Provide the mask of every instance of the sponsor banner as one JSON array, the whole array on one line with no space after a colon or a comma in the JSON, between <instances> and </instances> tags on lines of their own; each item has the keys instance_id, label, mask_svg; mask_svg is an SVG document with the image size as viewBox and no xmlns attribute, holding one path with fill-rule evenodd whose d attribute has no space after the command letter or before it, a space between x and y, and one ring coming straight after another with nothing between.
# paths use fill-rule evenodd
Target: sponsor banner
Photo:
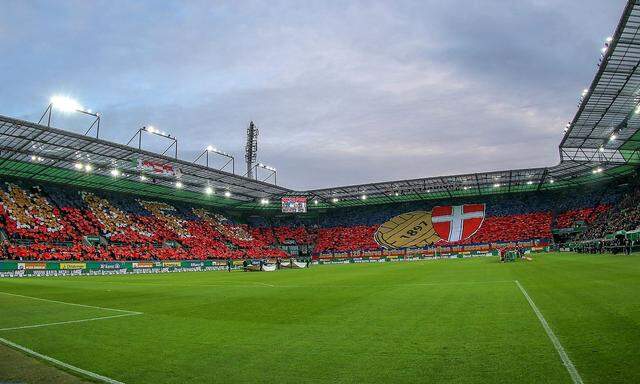
<instances>
[{"instance_id":1,"label":"sponsor banner","mask_svg":"<svg viewBox=\"0 0 640 384\"><path fill-rule=\"evenodd\" d=\"M82 262L67 262L63 263L59 263L59 269L64 270L73 270L86 269L87 265L86 263Z\"/></svg>"},{"instance_id":2,"label":"sponsor banner","mask_svg":"<svg viewBox=\"0 0 640 384\"><path fill-rule=\"evenodd\" d=\"M45 262L26 262L24 263L18 263L17 267L19 268L17 269L28 270L43 270L47 267Z\"/></svg>"},{"instance_id":3,"label":"sponsor banner","mask_svg":"<svg viewBox=\"0 0 640 384\"><path fill-rule=\"evenodd\" d=\"M152 262L133 262L132 265L133 268L152 268L154 267L154 263Z\"/></svg>"},{"instance_id":4,"label":"sponsor banner","mask_svg":"<svg viewBox=\"0 0 640 384\"><path fill-rule=\"evenodd\" d=\"M185 267L190 268L199 267L203 267L206 265L205 262L182 262L182 266Z\"/></svg>"},{"instance_id":5,"label":"sponsor banner","mask_svg":"<svg viewBox=\"0 0 640 384\"><path fill-rule=\"evenodd\" d=\"M162 262L162 266L165 267L181 267L182 265L183 264L179 261L165 261L167 262Z\"/></svg>"},{"instance_id":6,"label":"sponsor banner","mask_svg":"<svg viewBox=\"0 0 640 384\"><path fill-rule=\"evenodd\" d=\"M106 269L104 270L121 269L126 268L125 264L124 263L112 262L106 262L102 263L87 263L88 269Z\"/></svg>"}]
</instances>

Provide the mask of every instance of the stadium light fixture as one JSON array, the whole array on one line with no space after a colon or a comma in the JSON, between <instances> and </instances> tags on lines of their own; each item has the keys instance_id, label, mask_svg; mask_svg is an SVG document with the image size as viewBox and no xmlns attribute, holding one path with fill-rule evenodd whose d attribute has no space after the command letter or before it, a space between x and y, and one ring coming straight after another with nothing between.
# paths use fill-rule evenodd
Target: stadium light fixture
<instances>
[{"instance_id":1,"label":"stadium light fixture","mask_svg":"<svg viewBox=\"0 0 640 384\"><path fill-rule=\"evenodd\" d=\"M318 200L316 199L313 200L314 205L318 205Z\"/></svg>"},{"instance_id":2,"label":"stadium light fixture","mask_svg":"<svg viewBox=\"0 0 640 384\"><path fill-rule=\"evenodd\" d=\"M138 149L141 150L142 148L142 134L143 132L159 136L166 139L171 141L171 144L160 154L165 155L168 150L174 147L174 158L178 160L178 140L170 134L159 130L153 126L149 125L145 125L137 130L133 137L124 145L129 145L137 136L138 140Z\"/></svg>"},{"instance_id":3,"label":"stadium light fixture","mask_svg":"<svg viewBox=\"0 0 640 384\"><path fill-rule=\"evenodd\" d=\"M605 148L602 146L600 146L599 149L600 152L604 152Z\"/></svg>"},{"instance_id":4,"label":"stadium light fixture","mask_svg":"<svg viewBox=\"0 0 640 384\"><path fill-rule=\"evenodd\" d=\"M464 190L468 190L468 187L466 186L463 187Z\"/></svg>"},{"instance_id":5,"label":"stadium light fixture","mask_svg":"<svg viewBox=\"0 0 640 384\"><path fill-rule=\"evenodd\" d=\"M610 137L609 140L612 141L616 140L617 136L614 132Z\"/></svg>"},{"instance_id":6,"label":"stadium light fixture","mask_svg":"<svg viewBox=\"0 0 640 384\"><path fill-rule=\"evenodd\" d=\"M232 166L232 173L235 174L235 158L230 154L220 150L215 147L211 145L208 145L203 152L200 153L192 163L196 163L203 156L205 156L205 165L209 168L209 152L225 157L229 159L219 170L224 170L230 163Z\"/></svg>"},{"instance_id":7,"label":"stadium light fixture","mask_svg":"<svg viewBox=\"0 0 640 384\"><path fill-rule=\"evenodd\" d=\"M340 200L339 199L334 197L333 199L332 197L332 202L335 203L336 203Z\"/></svg>"},{"instance_id":8,"label":"stadium light fixture","mask_svg":"<svg viewBox=\"0 0 640 384\"><path fill-rule=\"evenodd\" d=\"M231 192L227 190L227 191L224 192L224 196L228 198L231 197Z\"/></svg>"},{"instance_id":9,"label":"stadium light fixture","mask_svg":"<svg viewBox=\"0 0 640 384\"><path fill-rule=\"evenodd\" d=\"M549 183L553 184L555 182L554 179L550 179L549 182Z\"/></svg>"},{"instance_id":10,"label":"stadium light fixture","mask_svg":"<svg viewBox=\"0 0 640 384\"><path fill-rule=\"evenodd\" d=\"M209 186L207 186L204 191L206 195L212 195L213 193L213 188Z\"/></svg>"},{"instance_id":11,"label":"stadium light fixture","mask_svg":"<svg viewBox=\"0 0 640 384\"><path fill-rule=\"evenodd\" d=\"M496 183L492 186L495 188L499 188L501 186L500 183Z\"/></svg>"},{"instance_id":12,"label":"stadium light fixture","mask_svg":"<svg viewBox=\"0 0 640 384\"><path fill-rule=\"evenodd\" d=\"M260 204L263 205L268 205L269 203L269 199L263 198L260 200Z\"/></svg>"},{"instance_id":13,"label":"stadium light fixture","mask_svg":"<svg viewBox=\"0 0 640 384\"><path fill-rule=\"evenodd\" d=\"M177 181L175 184L175 187L179 189L183 188L183 183L181 181Z\"/></svg>"},{"instance_id":14,"label":"stadium light fixture","mask_svg":"<svg viewBox=\"0 0 640 384\"><path fill-rule=\"evenodd\" d=\"M90 164L85 164L84 167L85 172L87 172L88 173L93 171L93 166Z\"/></svg>"},{"instance_id":15,"label":"stadium light fixture","mask_svg":"<svg viewBox=\"0 0 640 384\"><path fill-rule=\"evenodd\" d=\"M246 177L250 177L251 171L255 169L255 175L256 181L258 178L258 173L256 169L261 168L271 172L270 173L267 177L260 181L266 182L270 177L271 179L272 175L274 179L274 184L277 184L277 172L276 168L267 165L262 163L257 163L245 174L243 175Z\"/></svg>"},{"instance_id":16,"label":"stadium light fixture","mask_svg":"<svg viewBox=\"0 0 640 384\"><path fill-rule=\"evenodd\" d=\"M146 181L147 179L148 178L144 175L140 175L140 177L139 177L141 181Z\"/></svg>"},{"instance_id":17,"label":"stadium light fixture","mask_svg":"<svg viewBox=\"0 0 640 384\"><path fill-rule=\"evenodd\" d=\"M31 161L36 162L40 162L44 161L44 158L40 157L41 156L32 155L31 157Z\"/></svg>"},{"instance_id":18,"label":"stadium light fixture","mask_svg":"<svg viewBox=\"0 0 640 384\"><path fill-rule=\"evenodd\" d=\"M81 163L76 163L74 164L74 168L76 168L78 170L82 170L83 168L83 164Z\"/></svg>"},{"instance_id":19,"label":"stadium light fixture","mask_svg":"<svg viewBox=\"0 0 640 384\"><path fill-rule=\"evenodd\" d=\"M397 196L395 197L399 196L399 192L396 191L394 194L394 196Z\"/></svg>"},{"instance_id":20,"label":"stadium light fixture","mask_svg":"<svg viewBox=\"0 0 640 384\"><path fill-rule=\"evenodd\" d=\"M533 181L529 180L528 182L527 180L527 185L532 185L533 183Z\"/></svg>"},{"instance_id":21,"label":"stadium light fixture","mask_svg":"<svg viewBox=\"0 0 640 384\"><path fill-rule=\"evenodd\" d=\"M50 100L52 107L62 112L68 113L78 111L84 111L84 109L79 102L71 98L65 96L55 95Z\"/></svg>"},{"instance_id":22,"label":"stadium light fixture","mask_svg":"<svg viewBox=\"0 0 640 384\"><path fill-rule=\"evenodd\" d=\"M608 37L607 37L605 41L608 43L610 43L613 39L614 38L610 36Z\"/></svg>"},{"instance_id":23,"label":"stadium light fixture","mask_svg":"<svg viewBox=\"0 0 640 384\"><path fill-rule=\"evenodd\" d=\"M366 194L362 194L364 195L361 195L361 200L366 200L367 199L367 195Z\"/></svg>"},{"instance_id":24,"label":"stadium light fixture","mask_svg":"<svg viewBox=\"0 0 640 384\"><path fill-rule=\"evenodd\" d=\"M121 175L121 172L117 169L113 168L115 169L111 169L110 173L113 177L117 177Z\"/></svg>"},{"instance_id":25,"label":"stadium light fixture","mask_svg":"<svg viewBox=\"0 0 640 384\"><path fill-rule=\"evenodd\" d=\"M90 109L86 109L77 101L66 96L56 95L50 98L49 104L38 121L39 125L47 115L47 127L51 127L52 114L54 109L63 113L70 113L77 112L94 117L94 120L84 134L87 135L96 126L96 138L99 138L100 124L100 113L95 113Z\"/></svg>"}]
</instances>

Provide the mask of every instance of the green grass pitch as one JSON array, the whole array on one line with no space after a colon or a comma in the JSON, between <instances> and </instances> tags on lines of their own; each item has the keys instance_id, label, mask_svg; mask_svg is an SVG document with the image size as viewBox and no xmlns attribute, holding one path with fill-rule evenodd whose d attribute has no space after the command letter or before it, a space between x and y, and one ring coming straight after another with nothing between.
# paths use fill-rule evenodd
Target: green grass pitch
<instances>
[{"instance_id":1,"label":"green grass pitch","mask_svg":"<svg viewBox=\"0 0 640 384\"><path fill-rule=\"evenodd\" d=\"M640 375L640 256L550 254L536 256L534 261L499 264L495 258L390 263L317 266L307 270L289 270L272 273L212 272L92 277L2 279L0 287L0 338L79 368L126 383L203 383L226 382L251 383L418 383L433 382L466 383L574 383L541 322L515 281L519 281L544 317L584 383L639 383ZM23 354L12 353L0 365L0 381L11 379L8 367L19 364Z\"/></svg>"}]
</instances>

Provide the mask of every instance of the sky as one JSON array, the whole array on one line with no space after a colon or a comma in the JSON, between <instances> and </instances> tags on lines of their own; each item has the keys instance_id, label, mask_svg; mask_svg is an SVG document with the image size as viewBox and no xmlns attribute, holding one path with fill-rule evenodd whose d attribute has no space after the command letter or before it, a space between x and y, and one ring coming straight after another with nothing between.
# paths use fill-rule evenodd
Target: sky
<instances>
[{"instance_id":1,"label":"sky","mask_svg":"<svg viewBox=\"0 0 640 384\"><path fill-rule=\"evenodd\" d=\"M50 1L0 0L0 114L37 122L53 94L76 98L84 107L102 113L101 138L125 144L140 126L152 125L178 137L180 158L191 161L209 144L235 155L237 172L243 171L246 128L252 119L259 128L258 160L278 168L278 184L297 190L412 178L554 165L559 161L558 148L565 124L574 116L581 91L592 81L604 40L613 33L626 2L622 0L585 0L577 2L543 0L493 1L263 1ZM91 122L80 116L64 116L54 115L54 126L82 133ZM162 150L164 142L145 138L145 149Z\"/></svg>"}]
</instances>

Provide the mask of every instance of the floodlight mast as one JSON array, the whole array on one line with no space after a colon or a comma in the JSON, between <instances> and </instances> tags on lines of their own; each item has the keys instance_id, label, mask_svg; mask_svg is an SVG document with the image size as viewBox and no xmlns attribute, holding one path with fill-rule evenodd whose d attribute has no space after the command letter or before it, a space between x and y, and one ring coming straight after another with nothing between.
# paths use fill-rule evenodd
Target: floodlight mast
<instances>
[{"instance_id":1,"label":"floodlight mast","mask_svg":"<svg viewBox=\"0 0 640 384\"><path fill-rule=\"evenodd\" d=\"M126 145L128 145L138 136L138 149L141 150L142 148L142 132L147 133L155 135L167 139L173 142L160 154L165 155L168 150L174 147L174 158L178 160L178 142L176 138L165 132L160 131L152 126L143 126L137 130L133 137L128 141Z\"/></svg>"},{"instance_id":2,"label":"floodlight mast","mask_svg":"<svg viewBox=\"0 0 640 384\"><path fill-rule=\"evenodd\" d=\"M253 171L255 167L254 164L257 158L257 154L258 146L257 142L259 133L259 130L252 120L247 129L247 136L245 150L245 157L247 169L246 177L250 178L254 178Z\"/></svg>"},{"instance_id":3,"label":"floodlight mast","mask_svg":"<svg viewBox=\"0 0 640 384\"><path fill-rule=\"evenodd\" d=\"M205 156L205 163L208 168L209 166L209 154L210 152L230 159L218 170L224 170L230 163L232 166L232 173L235 174L235 159L232 155L222 151L210 145L205 148L203 152L199 154L193 162L193 163L197 163L198 160L204 156Z\"/></svg>"},{"instance_id":4,"label":"floodlight mast","mask_svg":"<svg viewBox=\"0 0 640 384\"><path fill-rule=\"evenodd\" d=\"M41 124L46 115L47 119L47 127L51 128L52 114L54 108L64 112L78 112L95 118L89 128L85 131L84 135L87 135L95 126L96 130L96 138L99 139L100 127L100 121L101 113L93 112L89 109L85 109L76 101L70 98L62 96L53 96L50 100L50 102L38 122L38 124Z\"/></svg>"}]
</instances>

